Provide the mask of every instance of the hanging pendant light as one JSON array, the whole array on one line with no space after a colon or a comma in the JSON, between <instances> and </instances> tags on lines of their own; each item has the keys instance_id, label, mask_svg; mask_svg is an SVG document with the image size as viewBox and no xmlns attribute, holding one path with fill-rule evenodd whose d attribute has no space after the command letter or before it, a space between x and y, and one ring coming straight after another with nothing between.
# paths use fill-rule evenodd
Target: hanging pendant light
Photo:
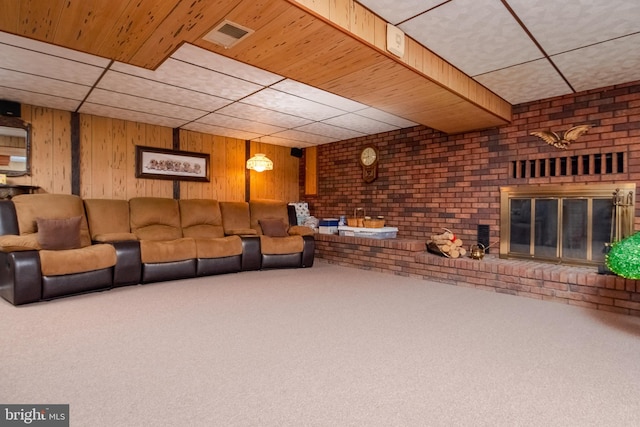
<instances>
[{"instance_id":1,"label":"hanging pendant light","mask_svg":"<svg viewBox=\"0 0 640 427\"><path fill-rule=\"evenodd\" d=\"M266 154L258 153L246 161L246 168L258 172L262 172L266 170L273 170L273 163L270 159L266 157Z\"/></svg>"}]
</instances>

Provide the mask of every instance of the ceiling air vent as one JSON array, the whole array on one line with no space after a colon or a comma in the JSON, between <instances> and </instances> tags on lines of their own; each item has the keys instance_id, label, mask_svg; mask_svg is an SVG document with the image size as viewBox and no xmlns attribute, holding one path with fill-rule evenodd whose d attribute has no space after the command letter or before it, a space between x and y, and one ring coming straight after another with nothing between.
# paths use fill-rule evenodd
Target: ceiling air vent
<instances>
[{"instance_id":1,"label":"ceiling air vent","mask_svg":"<svg viewBox=\"0 0 640 427\"><path fill-rule=\"evenodd\" d=\"M206 35L203 39L227 48L231 47L245 38L252 34L254 30L245 27L227 20L224 20L219 24L210 32Z\"/></svg>"}]
</instances>

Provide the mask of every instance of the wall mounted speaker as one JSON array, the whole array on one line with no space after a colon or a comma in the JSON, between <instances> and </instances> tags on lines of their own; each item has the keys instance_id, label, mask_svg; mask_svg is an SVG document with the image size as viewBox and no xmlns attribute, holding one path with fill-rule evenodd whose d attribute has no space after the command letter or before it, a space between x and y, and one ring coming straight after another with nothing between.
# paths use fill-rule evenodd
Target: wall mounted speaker
<instances>
[{"instance_id":1,"label":"wall mounted speaker","mask_svg":"<svg viewBox=\"0 0 640 427\"><path fill-rule=\"evenodd\" d=\"M303 151L301 148L297 148L293 147L292 149L291 147L291 156L299 158L302 157Z\"/></svg>"},{"instance_id":2,"label":"wall mounted speaker","mask_svg":"<svg viewBox=\"0 0 640 427\"><path fill-rule=\"evenodd\" d=\"M17 102L2 100L0 100L0 115L4 116L13 117L21 117L21 104Z\"/></svg>"}]
</instances>

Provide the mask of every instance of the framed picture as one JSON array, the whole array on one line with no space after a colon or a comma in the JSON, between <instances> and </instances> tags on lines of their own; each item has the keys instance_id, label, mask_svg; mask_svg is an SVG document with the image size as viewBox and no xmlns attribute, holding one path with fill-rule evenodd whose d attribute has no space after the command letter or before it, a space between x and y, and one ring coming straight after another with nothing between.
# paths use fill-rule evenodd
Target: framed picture
<instances>
[{"instance_id":1,"label":"framed picture","mask_svg":"<svg viewBox=\"0 0 640 427\"><path fill-rule=\"evenodd\" d=\"M209 182L210 180L209 164L210 154L166 149L136 145L136 177L154 179L183 180Z\"/></svg>"}]
</instances>

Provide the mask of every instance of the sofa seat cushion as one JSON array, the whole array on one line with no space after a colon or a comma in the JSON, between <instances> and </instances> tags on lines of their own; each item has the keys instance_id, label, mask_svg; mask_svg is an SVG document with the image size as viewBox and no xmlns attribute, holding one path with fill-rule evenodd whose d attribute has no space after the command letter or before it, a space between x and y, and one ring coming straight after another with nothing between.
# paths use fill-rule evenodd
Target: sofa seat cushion
<instances>
[{"instance_id":1,"label":"sofa seat cushion","mask_svg":"<svg viewBox=\"0 0 640 427\"><path fill-rule=\"evenodd\" d=\"M209 238L195 239L196 246L197 258L220 258L232 256L241 255L243 250L242 239L238 236L227 236L229 237L215 238Z\"/></svg>"},{"instance_id":2,"label":"sofa seat cushion","mask_svg":"<svg viewBox=\"0 0 640 427\"><path fill-rule=\"evenodd\" d=\"M97 244L81 248L65 250L42 250L39 252L41 265L41 271L43 276L55 276L87 272L112 267L116 264L116 253L115 249L112 245L104 244Z\"/></svg>"},{"instance_id":3,"label":"sofa seat cushion","mask_svg":"<svg viewBox=\"0 0 640 427\"><path fill-rule=\"evenodd\" d=\"M191 238L181 238L177 239L164 241L144 240L140 240L141 259L142 263L161 263L187 260L196 258L196 249L195 240Z\"/></svg>"},{"instance_id":4,"label":"sofa seat cushion","mask_svg":"<svg viewBox=\"0 0 640 427\"><path fill-rule=\"evenodd\" d=\"M260 237L261 249L261 253L270 255L298 253L302 252L304 247L304 242L302 236L272 237L262 235Z\"/></svg>"}]
</instances>

